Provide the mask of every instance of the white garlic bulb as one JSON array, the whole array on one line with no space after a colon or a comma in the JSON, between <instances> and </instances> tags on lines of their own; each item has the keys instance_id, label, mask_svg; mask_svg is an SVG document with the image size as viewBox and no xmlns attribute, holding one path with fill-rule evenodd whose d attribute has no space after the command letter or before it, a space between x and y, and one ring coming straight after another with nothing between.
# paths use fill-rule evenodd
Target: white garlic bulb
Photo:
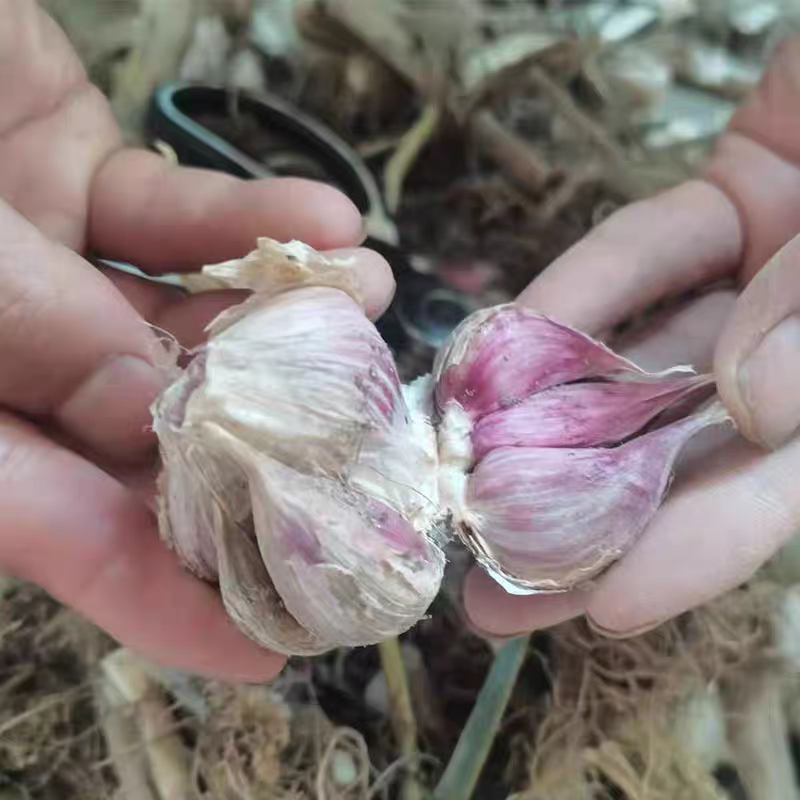
<instances>
[{"instance_id":1,"label":"white garlic bulb","mask_svg":"<svg viewBox=\"0 0 800 800\"><path fill-rule=\"evenodd\" d=\"M372 643L407 629L425 613L441 582L444 560L436 540L435 439L427 404L412 396L413 410L408 406L388 348L348 291L356 293L346 266L339 266L342 288L304 285L317 266L296 247L262 242L261 247L283 270L279 293L259 292L211 322L208 342L158 401L153 411L164 467L161 479L161 530L186 564L204 579L217 580L228 611L251 637L267 646L286 653L316 653L336 646ZM248 278L252 257L237 275L234 262L224 265L232 286L257 285L265 273ZM297 289L286 290L294 271Z\"/></svg>"}]
</instances>

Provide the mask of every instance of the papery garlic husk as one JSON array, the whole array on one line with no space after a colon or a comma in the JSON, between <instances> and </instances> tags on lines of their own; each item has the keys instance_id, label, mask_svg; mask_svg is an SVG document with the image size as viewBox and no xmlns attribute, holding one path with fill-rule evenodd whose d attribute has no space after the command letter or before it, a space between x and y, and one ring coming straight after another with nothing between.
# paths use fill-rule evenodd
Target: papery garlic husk
<instances>
[{"instance_id":1,"label":"papery garlic husk","mask_svg":"<svg viewBox=\"0 0 800 800\"><path fill-rule=\"evenodd\" d=\"M660 373L648 373L591 338L516 304L484 310L461 324L435 364L441 502L451 509L455 530L480 563L509 593L560 592L590 580L627 551L635 542L660 505L669 484L674 463L686 442L701 430L729 419L718 403L687 415L713 392L713 380L682 366Z\"/></svg>"},{"instance_id":2,"label":"papery garlic husk","mask_svg":"<svg viewBox=\"0 0 800 800\"><path fill-rule=\"evenodd\" d=\"M421 618L438 590L445 562L437 543L439 510L435 472L435 435L430 422L430 392L407 389L413 412L407 403L388 348L357 303L356 281L343 264L324 263L323 286L310 285L320 257L312 251L262 240L258 251L243 261L237 274L235 261L209 269L218 285L223 274L231 287L257 289L247 301L226 311L210 324L208 342L154 406L154 427L160 439L162 459L160 528L185 563L202 577L217 582L229 613L252 638L278 651L293 654L317 653L337 646L373 643L404 631ZM276 292L253 265L258 258L271 259L264 269L281 269Z\"/></svg>"},{"instance_id":3,"label":"papery garlic husk","mask_svg":"<svg viewBox=\"0 0 800 800\"><path fill-rule=\"evenodd\" d=\"M250 447L243 440L211 424L206 432L213 444L242 467L248 481L251 510L246 528L222 529L218 544L220 556L220 584L227 609L244 630L263 645L295 654L311 654L342 645L363 645L380 641L410 627L424 615L439 586L443 564L442 552L391 507L345 482L295 471Z\"/></svg>"}]
</instances>

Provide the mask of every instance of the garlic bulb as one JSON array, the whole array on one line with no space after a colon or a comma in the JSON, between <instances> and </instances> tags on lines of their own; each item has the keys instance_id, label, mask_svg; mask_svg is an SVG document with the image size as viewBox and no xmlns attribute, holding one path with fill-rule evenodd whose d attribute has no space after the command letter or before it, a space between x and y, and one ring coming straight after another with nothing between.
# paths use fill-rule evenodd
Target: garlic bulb
<instances>
[{"instance_id":1,"label":"garlic bulb","mask_svg":"<svg viewBox=\"0 0 800 800\"><path fill-rule=\"evenodd\" d=\"M328 259L299 243L280 244L264 238L248 257L208 267L191 281L195 288L247 288L254 294L210 323L208 341L154 404L154 426L162 450L160 525L163 536L189 568L203 578L217 583L227 610L243 631L264 645L287 654L314 654L337 646L369 644L405 631L422 617L439 589L444 567L443 544L453 532L472 550L478 561L510 591L561 591L594 576L634 542L662 501L678 451L694 433L727 417L718 405L687 414L714 389L711 380L684 368L650 375L587 336L513 304L480 311L461 324L435 362L433 375L402 387L389 349L363 313L357 276L347 261Z\"/></svg>"},{"instance_id":2,"label":"garlic bulb","mask_svg":"<svg viewBox=\"0 0 800 800\"><path fill-rule=\"evenodd\" d=\"M413 398L415 417L406 402L390 352L357 303L357 292L346 263L338 266L340 288L307 285L318 266L316 253L262 241L263 274L254 273L251 257L237 274L233 261L225 265L229 286L255 286L257 292L210 323L208 342L154 406L154 427L159 437L163 462L160 523L163 535L187 565L203 578L218 581L227 610L249 635L267 647L293 654L320 652L341 644L356 645L379 641L411 626L423 615L438 590L445 561L436 541L435 438L423 405ZM275 261L280 267L279 293L259 283ZM392 458L379 457L389 447Z\"/></svg>"}]
</instances>

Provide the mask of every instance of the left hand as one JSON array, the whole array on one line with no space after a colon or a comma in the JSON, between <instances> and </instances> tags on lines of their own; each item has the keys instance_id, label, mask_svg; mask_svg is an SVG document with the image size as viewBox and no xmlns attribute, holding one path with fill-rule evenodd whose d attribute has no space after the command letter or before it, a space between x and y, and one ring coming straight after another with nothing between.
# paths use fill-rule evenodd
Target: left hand
<instances>
[{"instance_id":1,"label":"left hand","mask_svg":"<svg viewBox=\"0 0 800 800\"><path fill-rule=\"evenodd\" d=\"M157 452L148 408L165 381L158 367L160 345L149 325L171 332L185 348L201 343L205 324L241 294L213 293L194 297L123 274L103 274L81 258L87 252L132 263L153 274L196 269L206 263L242 256L254 247L257 236L302 240L320 249L351 248L362 239L362 218L350 200L331 188L299 180L245 182L221 174L172 167L153 153L124 148L105 99L90 83L62 32L33 0L0 0L0 395L0 568L41 585L58 599L80 611L128 645L159 663L228 679L264 681L274 677L285 660L248 641L230 621L215 590L188 574L160 541L156 521L142 496L152 495ZM376 253L354 250L371 316L377 316L389 302L394 284L388 266Z\"/></svg>"}]
</instances>

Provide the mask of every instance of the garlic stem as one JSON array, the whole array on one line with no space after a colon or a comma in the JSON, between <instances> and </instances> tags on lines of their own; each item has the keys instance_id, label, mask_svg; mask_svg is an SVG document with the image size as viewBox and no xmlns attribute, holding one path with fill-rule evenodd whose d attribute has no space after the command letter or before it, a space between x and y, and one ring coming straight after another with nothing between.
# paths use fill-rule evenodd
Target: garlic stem
<instances>
[{"instance_id":1,"label":"garlic stem","mask_svg":"<svg viewBox=\"0 0 800 800\"><path fill-rule=\"evenodd\" d=\"M439 126L442 115L442 108L438 102L432 101L426 105L420 117L403 137L397 149L388 161L384 172L385 198L387 208L390 213L396 212L401 202L403 185L410 170L420 154Z\"/></svg>"},{"instance_id":2,"label":"garlic stem","mask_svg":"<svg viewBox=\"0 0 800 800\"><path fill-rule=\"evenodd\" d=\"M398 638L393 637L378 644L383 669L386 679L393 730L403 758L411 764L417 751L417 729L407 674ZM420 800L422 793L415 772L410 768L406 773L401 793L402 800Z\"/></svg>"},{"instance_id":3,"label":"garlic stem","mask_svg":"<svg viewBox=\"0 0 800 800\"><path fill-rule=\"evenodd\" d=\"M528 649L529 637L523 636L508 642L499 652L492 666L448 764L434 792L434 800L469 800L472 796L479 778L490 752Z\"/></svg>"}]
</instances>

